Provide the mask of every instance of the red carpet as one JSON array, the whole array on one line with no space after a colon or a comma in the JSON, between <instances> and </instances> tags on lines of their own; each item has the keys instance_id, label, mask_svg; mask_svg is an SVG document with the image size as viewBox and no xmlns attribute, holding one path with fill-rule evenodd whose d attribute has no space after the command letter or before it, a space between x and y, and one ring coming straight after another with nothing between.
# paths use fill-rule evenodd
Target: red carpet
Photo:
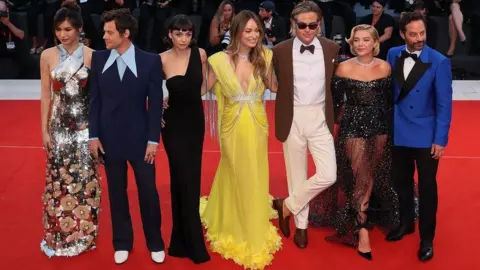
<instances>
[{"instance_id":1,"label":"red carpet","mask_svg":"<svg viewBox=\"0 0 480 270\"><path fill-rule=\"evenodd\" d=\"M0 255L0 269L30 270L67 269L98 269L211 269L218 268L224 270L242 268L214 253L210 262L202 265L195 265L188 260L168 257L164 264L157 266L152 263L145 245L139 213L136 188L131 176L129 190L131 210L135 231L135 244L129 260L125 265L115 267L111 242L111 227L106 182L102 181L103 199L97 250L74 258L48 258L40 252L40 241L43 235L41 212L41 197L44 186L44 154L41 148L40 115L40 105L38 101L0 101L0 181L1 236ZM315 228L309 230L309 247L304 250L297 249L290 238L283 241L283 249L277 253L270 269L346 269L393 270L398 269L447 270L467 270L480 269L478 250L480 222L480 186L479 182L480 150L478 142L479 130L480 102L455 102L450 144L441 163L438 176L439 196L438 222L435 246L435 257L431 262L424 264L419 262L416 257L419 241L418 232L397 243L388 243L383 240L383 236L377 229L370 234L374 259L371 263L360 258L353 249L328 243L322 239L331 231ZM273 117L271 121L270 153L271 193L275 196L286 195L287 190L283 157L280 144L275 139L273 129ZM163 151L157 159L158 182L163 218L163 236L168 245L171 228L171 217L167 160ZM202 193L208 195L219 157L218 149L211 139L207 139L205 147ZM269 103L268 108L269 116L273 114L274 103Z\"/></svg>"}]
</instances>

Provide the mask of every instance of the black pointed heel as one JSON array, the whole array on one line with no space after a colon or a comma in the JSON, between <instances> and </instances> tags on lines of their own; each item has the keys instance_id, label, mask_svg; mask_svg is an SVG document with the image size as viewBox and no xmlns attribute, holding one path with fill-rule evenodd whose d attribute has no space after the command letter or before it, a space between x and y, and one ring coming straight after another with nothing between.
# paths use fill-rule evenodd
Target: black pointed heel
<instances>
[{"instance_id":1,"label":"black pointed heel","mask_svg":"<svg viewBox=\"0 0 480 270\"><path fill-rule=\"evenodd\" d=\"M372 254L372 252L362 252L358 250L357 249L358 254L363 258L371 261L373 259Z\"/></svg>"},{"instance_id":2,"label":"black pointed heel","mask_svg":"<svg viewBox=\"0 0 480 270\"><path fill-rule=\"evenodd\" d=\"M367 208L366 210L362 211L359 212L357 216L357 229L355 233L355 235L357 246L357 251L358 253L361 257L370 261L373 259L372 252L363 252L359 250L358 251L358 247L360 239L359 233L361 229L367 229L368 231L368 225L367 218L364 219L361 215L361 213L365 213L367 212ZM369 202L367 202L362 206L367 207Z\"/></svg>"}]
</instances>

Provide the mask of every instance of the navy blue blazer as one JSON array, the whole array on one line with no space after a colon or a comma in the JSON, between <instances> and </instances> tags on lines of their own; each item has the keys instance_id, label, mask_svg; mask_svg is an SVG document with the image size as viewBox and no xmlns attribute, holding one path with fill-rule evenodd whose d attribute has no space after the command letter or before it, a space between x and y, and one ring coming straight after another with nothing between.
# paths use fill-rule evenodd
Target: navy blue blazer
<instances>
[{"instance_id":1,"label":"navy blue blazer","mask_svg":"<svg viewBox=\"0 0 480 270\"><path fill-rule=\"evenodd\" d=\"M404 78L403 67L403 61L401 61L401 53L405 50L406 46L400 46L389 49L387 60L392 67L394 79L394 145L399 146L418 148L431 148L433 143L442 146L447 146L452 115L452 79L451 64L448 58L427 46L426 45L422 51L407 79Z\"/></svg>"},{"instance_id":2,"label":"navy blue blazer","mask_svg":"<svg viewBox=\"0 0 480 270\"><path fill-rule=\"evenodd\" d=\"M128 160L143 159L145 154L148 141L159 143L160 137L163 106L162 70L161 56L145 52L135 47L135 57L138 78L127 67L121 81L119 76L116 61L102 74L106 62L110 55L110 50L97 51L93 53L91 65L90 88L89 133L90 138L99 138L103 146L107 158Z\"/></svg>"}]
</instances>

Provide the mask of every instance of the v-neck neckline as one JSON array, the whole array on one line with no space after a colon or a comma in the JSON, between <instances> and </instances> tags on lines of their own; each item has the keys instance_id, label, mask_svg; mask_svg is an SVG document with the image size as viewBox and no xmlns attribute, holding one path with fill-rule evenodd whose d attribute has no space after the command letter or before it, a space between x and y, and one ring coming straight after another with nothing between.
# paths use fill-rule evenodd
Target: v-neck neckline
<instances>
[{"instance_id":1,"label":"v-neck neckline","mask_svg":"<svg viewBox=\"0 0 480 270\"><path fill-rule=\"evenodd\" d=\"M245 90L242 85L241 82L241 81L238 77L232 64L232 58L226 52L225 55L227 58L229 66L235 80L243 95L248 95L250 92L250 88L253 78L253 68L252 71L250 73L249 80L247 84L247 89Z\"/></svg>"}]
</instances>

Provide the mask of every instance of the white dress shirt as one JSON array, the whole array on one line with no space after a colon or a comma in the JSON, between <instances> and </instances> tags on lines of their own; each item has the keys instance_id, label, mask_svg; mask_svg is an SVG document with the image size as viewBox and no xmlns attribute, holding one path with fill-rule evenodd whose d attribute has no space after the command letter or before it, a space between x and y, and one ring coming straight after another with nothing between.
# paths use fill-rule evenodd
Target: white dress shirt
<instances>
[{"instance_id":1,"label":"white dress shirt","mask_svg":"<svg viewBox=\"0 0 480 270\"><path fill-rule=\"evenodd\" d=\"M270 19L265 21L264 22L265 28L266 28L270 29L272 24L273 17L270 17Z\"/></svg>"},{"instance_id":2,"label":"white dress shirt","mask_svg":"<svg viewBox=\"0 0 480 270\"><path fill-rule=\"evenodd\" d=\"M325 85L326 81L325 76L325 67L323 50L319 41L316 37L311 44L315 46L314 54L310 53L310 51L306 50L302 53L300 53L301 45L305 45L296 37L293 42L293 68L294 90L294 106L306 106L319 104L325 101Z\"/></svg>"},{"instance_id":3,"label":"white dress shirt","mask_svg":"<svg viewBox=\"0 0 480 270\"><path fill-rule=\"evenodd\" d=\"M404 60L403 72L405 80L407 79L409 75L415 64L415 60L414 60L410 57L409 57ZM412 54L416 54L418 57L419 59L421 52L422 51L409 52L407 48L406 50L407 52Z\"/></svg>"}]
</instances>

